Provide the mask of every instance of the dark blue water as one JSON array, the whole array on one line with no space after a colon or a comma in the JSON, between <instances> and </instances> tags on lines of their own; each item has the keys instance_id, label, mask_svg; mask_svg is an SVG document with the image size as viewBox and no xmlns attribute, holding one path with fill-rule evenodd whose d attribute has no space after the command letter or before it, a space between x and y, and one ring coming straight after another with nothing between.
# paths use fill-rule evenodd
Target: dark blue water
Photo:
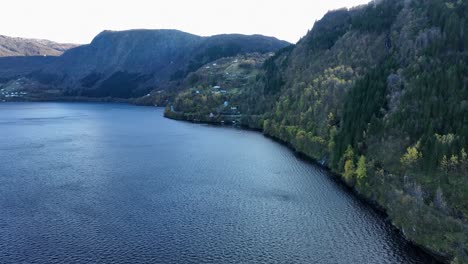
<instances>
[{"instance_id":1,"label":"dark blue water","mask_svg":"<svg viewBox=\"0 0 468 264\"><path fill-rule=\"evenodd\" d=\"M297 158L290 150L254 132L192 124L163 119L161 109L110 104L35 103L0 103L0 263L361 263L430 263L429 258L407 243L377 214L333 181L326 172Z\"/></svg>"}]
</instances>

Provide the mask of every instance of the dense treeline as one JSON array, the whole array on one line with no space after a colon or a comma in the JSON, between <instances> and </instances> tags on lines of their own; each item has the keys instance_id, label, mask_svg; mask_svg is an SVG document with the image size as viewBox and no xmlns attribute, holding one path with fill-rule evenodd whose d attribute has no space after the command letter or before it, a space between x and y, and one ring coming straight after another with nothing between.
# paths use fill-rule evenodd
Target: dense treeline
<instances>
[{"instance_id":1,"label":"dense treeline","mask_svg":"<svg viewBox=\"0 0 468 264\"><path fill-rule=\"evenodd\" d=\"M351 21L352 28L358 30L375 32L380 33L389 30L397 17L403 6L403 2L399 1L383 1L378 4L373 3L368 5L360 10L357 11L358 14L354 15Z\"/></svg>"},{"instance_id":2,"label":"dense treeline","mask_svg":"<svg viewBox=\"0 0 468 264\"><path fill-rule=\"evenodd\" d=\"M263 101L276 101L273 108L257 118L252 121L264 120L263 127L266 133L290 143L294 148L328 165L361 193L385 206L396 224L403 229L408 237L436 251L448 254L460 262L468 261L468 237L466 227L468 220L468 179L467 170L468 128L467 45L466 1L421 0L417 1L383 1L358 9L347 11L340 10L325 17L287 56L265 65L268 76L282 76L282 83L266 81L264 91L282 91L279 96L267 96ZM370 45L369 37L380 48L380 52L370 50L361 54L348 43ZM289 62L283 67L281 60ZM325 24L327 20L334 23Z\"/></svg>"},{"instance_id":3,"label":"dense treeline","mask_svg":"<svg viewBox=\"0 0 468 264\"><path fill-rule=\"evenodd\" d=\"M265 91L268 93L273 94L277 93L285 83L283 78L282 73L279 69L279 64L282 68L287 66L287 57L293 49L295 45L291 45L281 49L272 57L266 60L263 66L264 70L263 81L265 83L265 87L269 87Z\"/></svg>"},{"instance_id":4,"label":"dense treeline","mask_svg":"<svg viewBox=\"0 0 468 264\"><path fill-rule=\"evenodd\" d=\"M321 20L316 22L313 29L306 38L305 41L307 42L308 48L310 52L315 52L318 50L322 50L331 48L339 38L345 34L348 31L351 20L351 13L346 9L341 9L329 13Z\"/></svg>"},{"instance_id":5,"label":"dense treeline","mask_svg":"<svg viewBox=\"0 0 468 264\"><path fill-rule=\"evenodd\" d=\"M263 64L263 71L256 79L240 89L235 98L244 124L261 129L267 134L288 143L297 150L329 167L360 193L384 207L392 220L404 233L406 237L456 263L468 263L468 59L467 48L468 42L467 1L455 0L383 0L350 10L343 9L327 13L297 45L283 49ZM199 105L207 112L206 105Z\"/></svg>"},{"instance_id":6,"label":"dense treeline","mask_svg":"<svg viewBox=\"0 0 468 264\"><path fill-rule=\"evenodd\" d=\"M374 124L378 118L382 118L384 109L388 107L386 105L387 77L391 70L392 62L387 62L372 70L367 75L356 82L348 94L344 104L343 119L340 126L340 133L336 138L337 146L334 150L334 157L332 165L334 168L338 168L337 165L338 158L343 156L347 147L351 146L358 149L361 153L365 154L365 135L372 120Z\"/></svg>"}]
</instances>

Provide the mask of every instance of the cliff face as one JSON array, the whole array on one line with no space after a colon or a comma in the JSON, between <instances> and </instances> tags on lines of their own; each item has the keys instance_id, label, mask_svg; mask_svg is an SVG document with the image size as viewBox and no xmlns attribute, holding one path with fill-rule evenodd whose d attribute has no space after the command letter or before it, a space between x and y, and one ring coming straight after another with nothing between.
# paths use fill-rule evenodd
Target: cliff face
<instances>
[{"instance_id":1,"label":"cliff face","mask_svg":"<svg viewBox=\"0 0 468 264\"><path fill-rule=\"evenodd\" d=\"M429 250L455 262L468 263L468 127L468 44L467 1L415 0L383 0L350 10L343 9L328 13L297 45L284 48L264 63L262 72L254 81L225 99L236 102L244 124L261 129L267 134L287 142L294 148L321 162L343 177L345 181L363 195L386 209L393 223L402 230L406 237ZM168 116L209 121L214 119L208 115L221 107L206 109L206 100L182 92L176 99L176 108L168 112ZM186 115L187 104L191 112Z\"/></svg>"}]
</instances>

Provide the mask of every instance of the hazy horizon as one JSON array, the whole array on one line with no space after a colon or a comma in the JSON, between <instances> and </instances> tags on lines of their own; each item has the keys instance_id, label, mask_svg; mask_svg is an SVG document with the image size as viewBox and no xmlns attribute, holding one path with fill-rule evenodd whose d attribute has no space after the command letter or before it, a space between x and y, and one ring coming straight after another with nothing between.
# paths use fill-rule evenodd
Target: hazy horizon
<instances>
[{"instance_id":1,"label":"hazy horizon","mask_svg":"<svg viewBox=\"0 0 468 264\"><path fill-rule=\"evenodd\" d=\"M112 1L95 1L87 0L70 2L64 5L63 1L55 0L36 1L24 0L6 2L2 5L6 11L0 18L0 34L14 37L44 39L65 43L87 44L99 33L105 30L154 29L175 29L198 35L205 36L236 33L249 35L258 34L269 36L295 43L311 29L315 21L321 18L327 11L345 7L351 7L367 3L371 0L335 0L322 3L310 3L310 1L298 0L275 2L262 0L253 2L246 0L240 0L233 4L212 0L188 1L184 0L162 1L139 0L129 1L124 0Z\"/></svg>"}]
</instances>

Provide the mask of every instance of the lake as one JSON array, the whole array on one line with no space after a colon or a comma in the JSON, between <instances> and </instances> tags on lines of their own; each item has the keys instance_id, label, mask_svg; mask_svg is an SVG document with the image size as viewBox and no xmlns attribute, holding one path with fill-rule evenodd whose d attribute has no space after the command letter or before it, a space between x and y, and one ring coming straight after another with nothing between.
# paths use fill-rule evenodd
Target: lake
<instances>
[{"instance_id":1,"label":"lake","mask_svg":"<svg viewBox=\"0 0 468 264\"><path fill-rule=\"evenodd\" d=\"M2 103L0 109L0 263L361 263L431 263L432 259L404 240L381 215L359 200L345 188L335 182L328 172L299 158L288 148L265 137L260 133L227 127L216 127L169 120L163 117L163 109L115 104L69 103Z\"/></svg>"}]
</instances>

